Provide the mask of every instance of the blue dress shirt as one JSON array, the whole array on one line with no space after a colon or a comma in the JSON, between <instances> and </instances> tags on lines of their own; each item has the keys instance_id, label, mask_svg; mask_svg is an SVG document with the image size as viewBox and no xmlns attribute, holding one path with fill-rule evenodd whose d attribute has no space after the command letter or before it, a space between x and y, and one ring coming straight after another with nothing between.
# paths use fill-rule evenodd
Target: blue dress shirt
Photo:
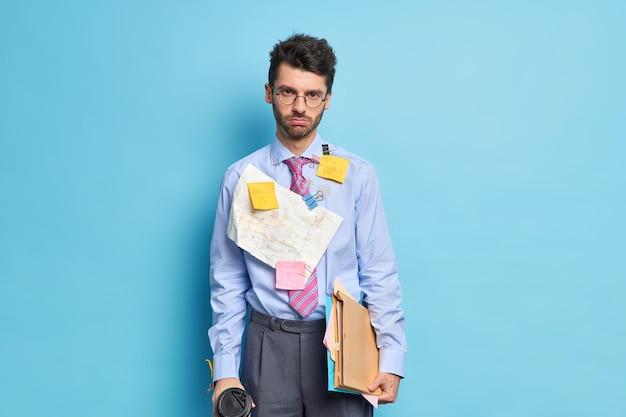
<instances>
[{"instance_id":1,"label":"blue dress shirt","mask_svg":"<svg viewBox=\"0 0 626 417\"><path fill-rule=\"evenodd\" d=\"M310 164L303 166L303 175L309 181L311 194L318 196L318 204L342 217L343 221L317 266L318 278L319 305L305 320L325 319L326 297L333 292L334 277L338 277L351 294L368 306L380 353L379 371L403 376L406 348L404 329L404 314L400 306L402 295L397 273L397 267L383 209L377 175L370 162L330 144L330 154L350 160L344 183L340 183L316 176L317 164ZM213 312L213 324L208 333L214 354L214 380L230 377L238 377L241 358L241 348L247 305L264 314L291 320L302 320L288 303L288 291L275 289L275 270L240 248L227 237L228 219L235 187L244 169L250 163L285 188L290 188L292 174L283 160L295 156L275 138L272 143L231 165L224 174L216 215L211 245L210 264L211 304ZM315 160L322 156L322 138L318 135L302 156Z\"/></svg>"}]
</instances>

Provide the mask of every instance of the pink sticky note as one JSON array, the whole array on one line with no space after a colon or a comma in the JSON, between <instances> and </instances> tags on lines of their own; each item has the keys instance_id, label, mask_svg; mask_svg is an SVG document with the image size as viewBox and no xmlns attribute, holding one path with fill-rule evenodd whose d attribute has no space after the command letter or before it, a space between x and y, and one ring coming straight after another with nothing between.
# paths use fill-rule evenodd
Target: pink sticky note
<instances>
[{"instance_id":1,"label":"pink sticky note","mask_svg":"<svg viewBox=\"0 0 626 417\"><path fill-rule=\"evenodd\" d=\"M291 261L277 261L276 266L276 289L295 290L303 289L305 286L305 262Z\"/></svg>"}]
</instances>

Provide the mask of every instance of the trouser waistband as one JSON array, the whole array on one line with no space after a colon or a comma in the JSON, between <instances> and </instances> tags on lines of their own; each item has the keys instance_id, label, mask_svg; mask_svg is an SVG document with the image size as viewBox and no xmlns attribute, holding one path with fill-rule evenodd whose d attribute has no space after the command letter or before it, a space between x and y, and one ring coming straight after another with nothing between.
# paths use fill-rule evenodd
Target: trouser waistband
<instances>
[{"instance_id":1,"label":"trouser waistband","mask_svg":"<svg viewBox=\"0 0 626 417\"><path fill-rule=\"evenodd\" d=\"M273 330L279 330L294 333L324 332L326 327L325 319L311 320L288 320L270 316L261 313L255 310L251 310L250 321L258 324Z\"/></svg>"}]
</instances>

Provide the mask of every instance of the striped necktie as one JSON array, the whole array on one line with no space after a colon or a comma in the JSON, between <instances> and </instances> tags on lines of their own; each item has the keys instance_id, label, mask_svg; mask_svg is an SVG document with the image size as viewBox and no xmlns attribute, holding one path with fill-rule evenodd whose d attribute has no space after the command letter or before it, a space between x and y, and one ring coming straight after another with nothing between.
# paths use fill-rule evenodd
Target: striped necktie
<instances>
[{"instance_id":1,"label":"striped necktie","mask_svg":"<svg viewBox=\"0 0 626 417\"><path fill-rule=\"evenodd\" d=\"M289 304L304 318L315 309L318 304L318 294L317 271L315 268L306 283L304 289L298 290L289 290ZM307 181L302 175L302 167L304 163L311 163L310 159L302 157L292 157L284 161L289 168L292 174L292 181L290 190L297 193L303 197L306 202L311 198Z\"/></svg>"}]
</instances>

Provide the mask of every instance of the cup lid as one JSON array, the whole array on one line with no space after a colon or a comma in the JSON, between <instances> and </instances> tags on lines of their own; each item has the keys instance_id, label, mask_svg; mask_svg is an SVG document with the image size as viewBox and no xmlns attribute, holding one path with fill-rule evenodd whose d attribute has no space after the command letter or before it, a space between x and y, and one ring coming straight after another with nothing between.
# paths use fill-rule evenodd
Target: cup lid
<instances>
[{"instance_id":1,"label":"cup lid","mask_svg":"<svg viewBox=\"0 0 626 417\"><path fill-rule=\"evenodd\" d=\"M225 417L244 417L248 416L251 410L251 399L248 394L244 390L237 388L229 388L222 392L217 400L217 407L218 415Z\"/></svg>"}]
</instances>

